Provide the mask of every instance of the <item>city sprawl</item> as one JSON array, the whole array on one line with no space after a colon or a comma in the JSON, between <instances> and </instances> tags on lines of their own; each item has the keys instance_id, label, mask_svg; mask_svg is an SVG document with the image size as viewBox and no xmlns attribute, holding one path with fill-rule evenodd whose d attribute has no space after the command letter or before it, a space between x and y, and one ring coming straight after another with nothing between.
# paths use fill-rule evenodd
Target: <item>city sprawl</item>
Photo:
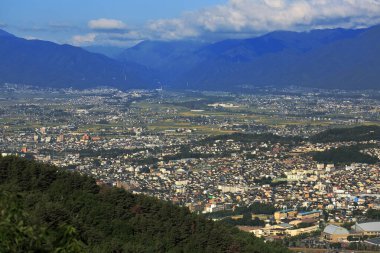
<instances>
[{"instance_id":1,"label":"city sprawl","mask_svg":"<svg viewBox=\"0 0 380 253\"><path fill-rule=\"evenodd\" d=\"M109 88L100 88L88 90L62 89L40 89L29 86L5 85L0 88L0 149L3 156L16 155L55 165L73 171L93 176L99 185L111 185L129 190L136 194L145 194L188 207L190 211L203 214L214 219L228 219L233 224L258 236L272 239L285 238L308 234L308 236L287 242L289 246L310 246L329 247L335 242L347 243L356 236L362 235L357 226L372 223L379 225L379 219L371 219L369 213L380 209L380 138L346 140L318 138L319 134L334 128L350 128L360 126L370 126L376 128L380 123L380 92L368 91L355 92L292 88L284 89L261 88L241 93L186 91L179 92L160 89L123 91ZM358 154L360 159L336 160L320 156L336 150ZM333 235L331 226L351 229L347 235L337 239ZM272 207L272 212L252 211L256 207ZM247 222L237 222L246 219L247 209L251 216ZM375 136L376 129L368 132ZM379 227L375 235L380 235Z\"/></svg>"}]
</instances>

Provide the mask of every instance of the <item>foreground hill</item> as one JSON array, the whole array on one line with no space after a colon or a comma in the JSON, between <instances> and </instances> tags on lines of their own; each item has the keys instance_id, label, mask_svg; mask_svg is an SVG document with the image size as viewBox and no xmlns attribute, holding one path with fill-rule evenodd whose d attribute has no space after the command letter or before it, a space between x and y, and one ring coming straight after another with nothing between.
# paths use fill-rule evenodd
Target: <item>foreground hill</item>
<instances>
[{"instance_id":1,"label":"foreground hill","mask_svg":"<svg viewBox=\"0 0 380 253\"><path fill-rule=\"evenodd\" d=\"M4 31L0 30L0 83L18 83L35 85L47 87L65 87L88 88L101 85L108 85L123 88L145 87L150 82L145 78L147 74L144 68L136 64L121 63L117 61L100 54L91 53L83 49L68 45L61 45L46 41L36 40L28 40L16 37Z\"/></svg>"},{"instance_id":2,"label":"foreground hill","mask_svg":"<svg viewBox=\"0 0 380 253\"><path fill-rule=\"evenodd\" d=\"M49 252L60 249L56 252L233 252L289 252L284 248L273 244L265 243L249 234L223 224L214 222L191 213L186 209L175 206L170 203L141 195L135 195L120 189L105 187L98 187L93 179L74 173L66 172L55 167L13 157L0 158L0 189L2 193L7 192L7 196L18 196L18 205L10 203L8 199L0 198L3 210L0 215L0 223L7 226L7 229L0 229L0 252L6 252L11 248L18 252ZM16 212L15 207L23 209L22 214L28 213L20 223L20 215L5 215ZM65 232L61 232L63 227L68 227Z\"/></svg>"}]
</instances>

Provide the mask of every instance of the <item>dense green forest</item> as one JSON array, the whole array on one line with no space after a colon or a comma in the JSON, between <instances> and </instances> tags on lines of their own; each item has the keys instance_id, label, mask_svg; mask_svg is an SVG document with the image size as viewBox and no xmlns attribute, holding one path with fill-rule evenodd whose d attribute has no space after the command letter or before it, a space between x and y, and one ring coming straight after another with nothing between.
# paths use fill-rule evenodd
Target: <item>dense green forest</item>
<instances>
[{"instance_id":1,"label":"dense green forest","mask_svg":"<svg viewBox=\"0 0 380 253\"><path fill-rule=\"evenodd\" d=\"M349 128L335 128L324 131L314 135L309 138L310 141L314 143L325 143L329 142L350 141L361 141L380 140L380 127L375 125L368 126L360 126ZM299 136L290 136L284 137L269 133L261 134L234 133L232 134L228 134L208 137L198 143L203 145L207 144L212 143L217 140L225 141L230 139L239 142L247 143L252 142L267 142L287 144L297 144L305 139Z\"/></svg>"},{"instance_id":2,"label":"dense green forest","mask_svg":"<svg viewBox=\"0 0 380 253\"><path fill-rule=\"evenodd\" d=\"M236 133L232 133L234 134L230 134L220 135L208 137L198 143L203 145L207 144L212 143L217 140L221 140L224 141L229 140L233 140L237 142L248 143L253 142L257 143L264 142L281 143L286 144L294 144L299 142L302 141L302 138L297 136L291 137L290 136L286 137L281 136L270 133L260 134L256 134Z\"/></svg>"},{"instance_id":3,"label":"dense green forest","mask_svg":"<svg viewBox=\"0 0 380 253\"><path fill-rule=\"evenodd\" d=\"M0 252L153 252L264 252L289 252L286 248L279 245L263 241L224 223L212 221L201 216L190 213L188 209L175 206L173 204L142 195L134 195L124 190L105 186L101 187L97 186L93 178L66 171L62 169L28 160L14 157L0 158Z\"/></svg>"},{"instance_id":4,"label":"dense green forest","mask_svg":"<svg viewBox=\"0 0 380 253\"><path fill-rule=\"evenodd\" d=\"M278 210L273 206L274 205L256 202L248 206L244 206L238 207L233 210L222 211L211 213L206 214L206 216L210 218L217 219L223 218L236 215L241 215L250 214L248 215L255 214L263 214L272 215Z\"/></svg>"},{"instance_id":5,"label":"dense green forest","mask_svg":"<svg viewBox=\"0 0 380 253\"><path fill-rule=\"evenodd\" d=\"M230 217L223 219L223 222L236 226L258 226L263 227L265 226L265 222L256 217L257 218L252 219L252 216L249 214L244 214L242 218L240 219L234 219Z\"/></svg>"},{"instance_id":6,"label":"dense green forest","mask_svg":"<svg viewBox=\"0 0 380 253\"><path fill-rule=\"evenodd\" d=\"M330 129L317 134L311 137L310 140L315 143L339 142L340 141L363 141L376 140L380 140L380 126L370 125L372 126L361 126L350 128L340 128Z\"/></svg>"},{"instance_id":7,"label":"dense green forest","mask_svg":"<svg viewBox=\"0 0 380 253\"><path fill-rule=\"evenodd\" d=\"M256 202L248 206L243 206L235 208L234 210L222 211L206 214L206 217L222 220L225 223L236 226L236 225L249 226L260 226L265 227L265 222L256 217L257 218L252 218L252 214L263 215L273 215L277 210L273 205L269 204L260 203ZM242 215L242 218L238 219L234 219L231 217L237 215Z\"/></svg>"},{"instance_id":8,"label":"dense green forest","mask_svg":"<svg viewBox=\"0 0 380 253\"><path fill-rule=\"evenodd\" d=\"M313 159L318 162L323 163L345 164L358 163L362 163L373 164L379 162L378 158L359 152L363 148L359 145L355 145L353 146L347 146L336 148L331 149L321 152L317 152L313 154Z\"/></svg>"}]
</instances>

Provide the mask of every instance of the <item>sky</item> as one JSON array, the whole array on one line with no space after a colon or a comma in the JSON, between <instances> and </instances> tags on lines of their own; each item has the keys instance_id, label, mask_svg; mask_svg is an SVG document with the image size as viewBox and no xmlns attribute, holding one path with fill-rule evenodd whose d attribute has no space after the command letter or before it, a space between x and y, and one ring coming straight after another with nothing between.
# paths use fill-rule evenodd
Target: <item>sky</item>
<instances>
[{"instance_id":1,"label":"sky","mask_svg":"<svg viewBox=\"0 0 380 253\"><path fill-rule=\"evenodd\" d=\"M29 39L40 39L79 46L98 45L107 45L127 47L144 40L191 40L214 41L230 38L244 38L257 36L269 32L277 30L305 31L313 29L332 28L360 28L372 26L380 23L380 0L0 0L0 28L19 36Z\"/></svg>"}]
</instances>

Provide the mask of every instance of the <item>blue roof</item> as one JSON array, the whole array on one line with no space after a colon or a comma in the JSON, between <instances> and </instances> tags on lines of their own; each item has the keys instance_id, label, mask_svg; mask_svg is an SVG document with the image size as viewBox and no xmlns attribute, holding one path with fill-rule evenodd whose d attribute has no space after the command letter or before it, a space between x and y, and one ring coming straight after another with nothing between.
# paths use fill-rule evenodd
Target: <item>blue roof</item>
<instances>
[{"instance_id":1,"label":"blue roof","mask_svg":"<svg viewBox=\"0 0 380 253\"><path fill-rule=\"evenodd\" d=\"M288 209L284 210L280 210L279 212L281 213L285 213L293 211L297 211L294 209Z\"/></svg>"},{"instance_id":2,"label":"blue roof","mask_svg":"<svg viewBox=\"0 0 380 253\"><path fill-rule=\"evenodd\" d=\"M306 215L316 213L320 213L320 211L318 210L312 210L314 211L305 212L301 212L300 215Z\"/></svg>"}]
</instances>

